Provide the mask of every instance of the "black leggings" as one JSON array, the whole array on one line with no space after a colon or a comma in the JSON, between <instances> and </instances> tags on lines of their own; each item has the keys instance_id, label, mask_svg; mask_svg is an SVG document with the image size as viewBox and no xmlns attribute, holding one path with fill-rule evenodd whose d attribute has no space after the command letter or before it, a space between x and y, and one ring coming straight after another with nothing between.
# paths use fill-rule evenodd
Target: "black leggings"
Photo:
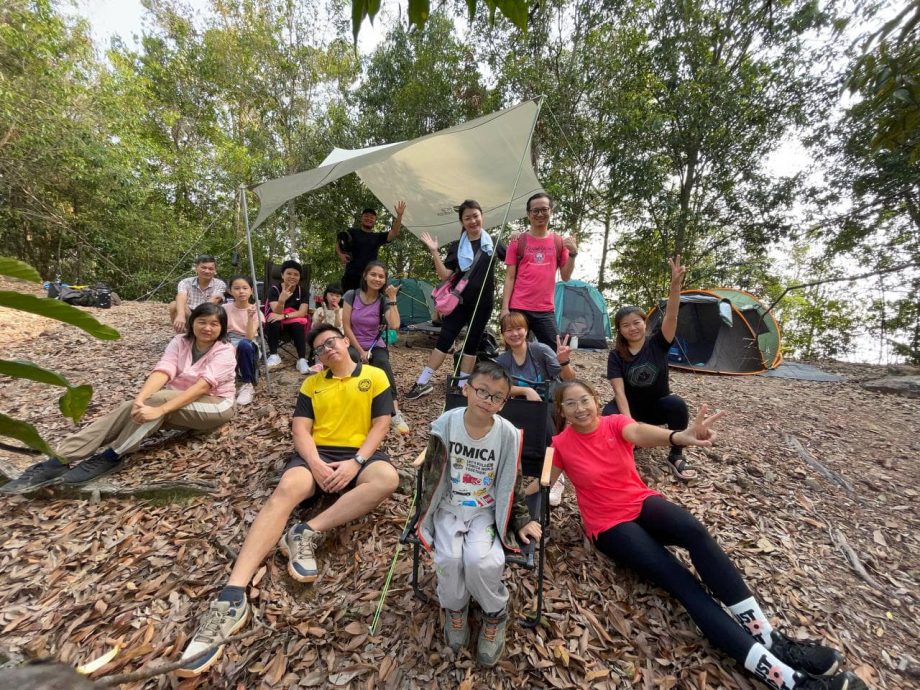
<instances>
[{"instance_id":1,"label":"black leggings","mask_svg":"<svg viewBox=\"0 0 920 690\"><path fill-rule=\"evenodd\" d=\"M657 425L665 424L668 429L680 431L687 428L689 421L689 412L686 402L680 397L674 394L670 394L644 405L629 400L630 415L634 420L648 424ZM618 407L614 398L606 404L602 411L602 415L618 414ZM672 446L672 450L679 451L682 447Z\"/></svg>"},{"instance_id":2,"label":"black leggings","mask_svg":"<svg viewBox=\"0 0 920 690\"><path fill-rule=\"evenodd\" d=\"M459 304L452 313L444 317L436 345L436 349L443 353L449 352L455 340L464 326L468 327L467 336L463 350L465 355L475 355L478 351L480 342L493 308L493 294L484 292L477 308L476 301L477 294L466 294L471 291L467 290L463 293L464 301Z\"/></svg>"},{"instance_id":3,"label":"black leggings","mask_svg":"<svg viewBox=\"0 0 920 690\"><path fill-rule=\"evenodd\" d=\"M298 358L306 359L306 335L307 331L303 323L293 323L285 324L281 319L270 322L266 321L264 325L264 332L266 340L268 344L269 354L276 354L281 340L282 327L285 328L295 346L297 352Z\"/></svg>"},{"instance_id":4,"label":"black leggings","mask_svg":"<svg viewBox=\"0 0 920 690\"><path fill-rule=\"evenodd\" d=\"M701 579L717 599L730 606L753 596L735 566L702 524L688 512L659 496L651 496L645 500L639 516L633 521L621 523L599 534L594 542L599 550L617 563L634 571L643 579L662 587L679 600L710 642L742 665L755 641L703 588L699 580L666 549L666 544L686 548Z\"/></svg>"}]
</instances>

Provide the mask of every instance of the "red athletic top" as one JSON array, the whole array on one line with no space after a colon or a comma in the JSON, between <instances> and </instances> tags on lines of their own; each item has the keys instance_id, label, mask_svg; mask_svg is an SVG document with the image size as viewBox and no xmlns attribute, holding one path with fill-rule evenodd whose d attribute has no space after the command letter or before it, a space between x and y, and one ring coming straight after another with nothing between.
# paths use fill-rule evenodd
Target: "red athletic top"
<instances>
[{"instance_id":1,"label":"red athletic top","mask_svg":"<svg viewBox=\"0 0 920 690\"><path fill-rule=\"evenodd\" d=\"M637 518L647 497L660 494L646 486L636 470L632 444L622 437L623 428L635 421L627 416L617 414L600 417L600 424L594 432L582 434L569 427L553 438L554 457L553 464L564 471L574 487L585 530L592 538L618 524Z\"/></svg>"}]
</instances>

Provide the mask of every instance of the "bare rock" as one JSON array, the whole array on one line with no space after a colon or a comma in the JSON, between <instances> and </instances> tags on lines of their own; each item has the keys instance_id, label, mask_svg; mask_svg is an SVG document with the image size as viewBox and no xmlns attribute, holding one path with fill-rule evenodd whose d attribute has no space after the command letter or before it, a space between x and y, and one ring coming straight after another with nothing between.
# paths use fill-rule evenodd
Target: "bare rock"
<instances>
[{"instance_id":1,"label":"bare rock","mask_svg":"<svg viewBox=\"0 0 920 690\"><path fill-rule=\"evenodd\" d=\"M861 385L869 391L893 394L914 398L920 398L920 375L912 376L891 376L864 382Z\"/></svg>"}]
</instances>

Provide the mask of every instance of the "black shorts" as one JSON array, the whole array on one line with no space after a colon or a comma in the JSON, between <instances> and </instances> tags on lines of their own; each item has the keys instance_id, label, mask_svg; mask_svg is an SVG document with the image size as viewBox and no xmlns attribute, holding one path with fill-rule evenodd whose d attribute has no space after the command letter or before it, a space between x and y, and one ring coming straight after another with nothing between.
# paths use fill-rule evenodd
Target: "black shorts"
<instances>
[{"instance_id":1,"label":"black shorts","mask_svg":"<svg viewBox=\"0 0 920 690\"><path fill-rule=\"evenodd\" d=\"M329 463L353 459L359 448L319 446L317 448L320 457L324 462ZM355 487L358 478L365 469L374 462L382 461L392 464L387 454L379 450L372 455L367 460L349 484L339 493L344 493ZM309 470L308 462L295 451L283 469L282 475L290 469L297 467L303 467ZM312 501L327 493L317 483L314 494L305 501Z\"/></svg>"}]
</instances>

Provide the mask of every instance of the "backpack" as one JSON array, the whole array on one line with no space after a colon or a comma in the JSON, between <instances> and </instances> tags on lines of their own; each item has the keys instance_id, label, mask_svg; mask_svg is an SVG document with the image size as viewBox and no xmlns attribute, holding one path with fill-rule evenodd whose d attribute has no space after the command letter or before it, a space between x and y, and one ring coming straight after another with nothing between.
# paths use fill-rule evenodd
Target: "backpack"
<instances>
[{"instance_id":1,"label":"backpack","mask_svg":"<svg viewBox=\"0 0 920 690\"><path fill-rule=\"evenodd\" d=\"M517 236L517 250L516 252L517 262L518 267L525 253L527 238L529 233L524 232ZM561 257L562 258L563 245L562 238L559 234L553 233L556 255L556 267L561 269L562 265Z\"/></svg>"},{"instance_id":2,"label":"backpack","mask_svg":"<svg viewBox=\"0 0 920 690\"><path fill-rule=\"evenodd\" d=\"M106 284L95 284L95 285L84 287L65 287L61 289L58 298L66 303L77 306L97 307L107 309L112 306L111 290Z\"/></svg>"}]
</instances>

